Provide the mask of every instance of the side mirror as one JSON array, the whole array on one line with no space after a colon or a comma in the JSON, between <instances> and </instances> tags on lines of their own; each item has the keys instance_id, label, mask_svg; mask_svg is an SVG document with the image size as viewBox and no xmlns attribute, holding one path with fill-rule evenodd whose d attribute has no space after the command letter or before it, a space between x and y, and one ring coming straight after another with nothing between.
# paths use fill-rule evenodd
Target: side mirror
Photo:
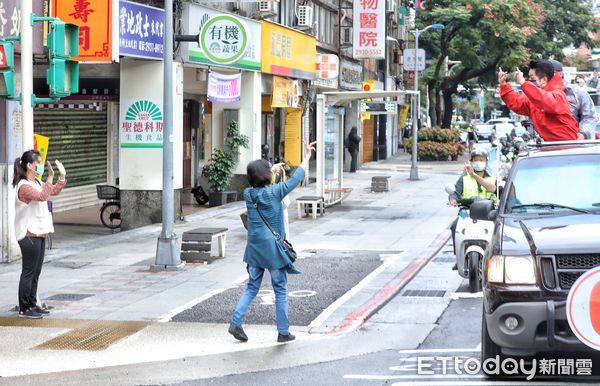
<instances>
[{"instance_id":1,"label":"side mirror","mask_svg":"<svg viewBox=\"0 0 600 386\"><path fill-rule=\"evenodd\" d=\"M470 208L470 217L475 220L489 221L493 221L496 219L497 213L494 206L494 202L491 200L480 200L473 203Z\"/></svg>"},{"instance_id":2,"label":"side mirror","mask_svg":"<svg viewBox=\"0 0 600 386\"><path fill-rule=\"evenodd\" d=\"M449 194L454 194L456 190L455 191L455 186L451 184L447 184L446 186L445 184L445 191Z\"/></svg>"}]
</instances>

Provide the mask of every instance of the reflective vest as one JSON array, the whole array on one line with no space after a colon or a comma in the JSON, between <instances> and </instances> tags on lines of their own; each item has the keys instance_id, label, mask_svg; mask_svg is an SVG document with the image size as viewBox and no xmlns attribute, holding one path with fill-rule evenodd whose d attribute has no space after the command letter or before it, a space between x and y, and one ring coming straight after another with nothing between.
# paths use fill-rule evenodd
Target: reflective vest
<instances>
[{"instance_id":1,"label":"reflective vest","mask_svg":"<svg viewBox=\"0 0 600 386\"><path fill-rule=\"evenodd\" d=\"M478 196L485 199L491 199L496 200L495 193L487 191L487 189L483 186L478 184L476 180L468 174L463 175L463 187L462 192L461 199L466 199ZM495 183L495 178L492 176L488 176L483 178L490 182Z\"/></svg>"}]
</instances>

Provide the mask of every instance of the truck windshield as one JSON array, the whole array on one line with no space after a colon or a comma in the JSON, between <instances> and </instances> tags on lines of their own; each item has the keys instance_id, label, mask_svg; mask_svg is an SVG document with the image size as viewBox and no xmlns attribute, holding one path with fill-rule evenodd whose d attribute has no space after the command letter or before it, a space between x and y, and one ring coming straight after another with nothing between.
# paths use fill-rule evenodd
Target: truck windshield
<instances>
[{"instance_id":1,"label":"truck windshield","mask_svg":"<svg viewBox=\"0 0 600 386\"><path fill-rule=\"evenodd\" d=\"M505 213L510 213L563 212L569 212L574 214L587 212L596 213L600 212L600 155L574 155L565 156L530 158L520 162L512 181L508 195Z\"/></svg>"}]
</instances>

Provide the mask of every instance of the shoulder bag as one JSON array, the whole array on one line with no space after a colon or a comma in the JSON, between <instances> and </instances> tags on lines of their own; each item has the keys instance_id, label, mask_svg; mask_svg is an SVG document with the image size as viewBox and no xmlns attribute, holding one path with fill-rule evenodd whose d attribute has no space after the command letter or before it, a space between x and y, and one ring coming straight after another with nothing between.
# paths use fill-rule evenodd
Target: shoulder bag
<instances>
[{"instance_id":1,"label":"shoulder bag","mask_svg":"<svg viewBox=\"0 0 600 386\"><path fill-rule=\"evenodd\" d=\"M274 230L271 226L267 221L258 207L257 201L253 199L253 206L257 211L261 219L265 224L271 232L275 238L277 242L285 252L293 264L297 258L297 252L293 248L292 244L288 241L282 238L280 234Z\"/></svg>"}]
</instances>

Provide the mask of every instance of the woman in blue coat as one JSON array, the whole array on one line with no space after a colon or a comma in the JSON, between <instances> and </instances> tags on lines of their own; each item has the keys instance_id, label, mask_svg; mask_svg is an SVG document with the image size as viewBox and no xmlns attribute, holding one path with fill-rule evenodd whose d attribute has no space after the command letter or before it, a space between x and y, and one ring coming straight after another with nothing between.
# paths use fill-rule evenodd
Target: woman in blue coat
<instances>
[{"instance_id":1,"label":"woman in blue coat","mask_svg":"<svg viewBox=\"0 0 600 386\"><path fill-rule=\"evenodd\" d=\"M259 291L265 270L269 271L274 292L278 335L277 342L293 341L296 337L289 332L287 285L287 273L300 273L277 242L274 235L263 221L254 206L254 202L271 227L285 239L285 233L283 219L283 210L281 201L299 184L304 180L305 172L313 152L315 143L305 143L304 160L291 178L284 182L272 184L273 175L281 166L277 165L272 168L267 160L256 160L249 163L247 167L248 180L251 186L244 191L244 196L248 212L248 240L243 260L247 265L247 269L249 276L247 287L238 304L232 318L229 331L236 339L245 342L249 339L242 328L243 319L248 308Z\"/></svg>"}]
</instances>

